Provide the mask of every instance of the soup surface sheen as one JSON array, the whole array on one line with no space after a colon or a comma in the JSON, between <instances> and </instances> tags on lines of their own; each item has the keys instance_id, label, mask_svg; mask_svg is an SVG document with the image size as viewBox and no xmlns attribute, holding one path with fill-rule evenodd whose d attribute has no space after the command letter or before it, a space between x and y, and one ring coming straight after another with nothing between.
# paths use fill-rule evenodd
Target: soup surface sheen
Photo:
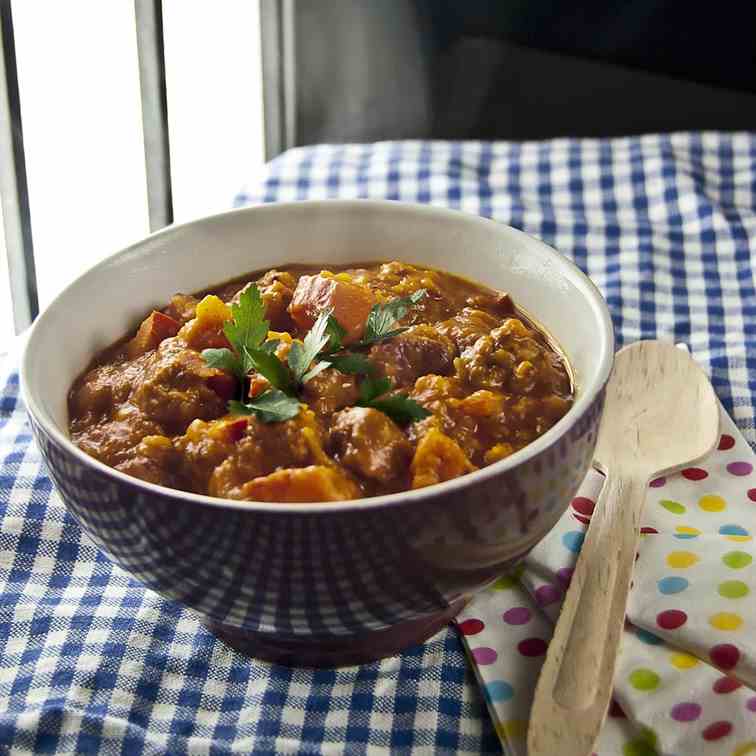
<instances>
[{"instance_id":1,"label":"soup surface sheen","mask_svg":"<svg viewBox=\"0 0 756 756\"><path fill-rule=\"evenodd\" d=\"M293 266L250 275L197 295L176 294L163 310L150 313L137 330L100 354L69 391L70 438L86 453L123 473L165 486L223 498L277 502L337 501L397 492L449 480L502 459L536 439L563 417L574 401L568 366L546 336L517 309L508 295L445 273L396 261L334 271ZM303 369L301 356L333 332L333 336ZM251 325L253 296L259 305L258 319ZM240 340L253 345L245 355ZM265 334L255 338L255 324Z\"/></svg>"}]
</instances>

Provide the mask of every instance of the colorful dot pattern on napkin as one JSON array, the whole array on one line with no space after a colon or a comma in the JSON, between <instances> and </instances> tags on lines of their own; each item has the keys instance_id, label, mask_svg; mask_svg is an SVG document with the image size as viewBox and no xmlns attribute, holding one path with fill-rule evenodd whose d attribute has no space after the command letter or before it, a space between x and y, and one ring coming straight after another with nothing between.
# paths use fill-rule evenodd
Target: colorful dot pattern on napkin
<instances>
[{"instance_id":1,"label":"colorful dot pattern on napkin","mask_svg":"<svg viewBox=\"0 0 756 756\"><path fill-rule=\"evenodd\" d=\"M756 477L753 453L723 409L719 447L697 465L650 483L643 520L642 535L615 680L615 696L595 751L601 756L650 756L654 754L756 756L756 536ZM515 573L498 580L469 605L457 623L486 694L487 703L507 752L524 756L529 714L535 685L572 571L601 489L603 477L592 471L558 524Z\"/></svg>"}]
</instances>

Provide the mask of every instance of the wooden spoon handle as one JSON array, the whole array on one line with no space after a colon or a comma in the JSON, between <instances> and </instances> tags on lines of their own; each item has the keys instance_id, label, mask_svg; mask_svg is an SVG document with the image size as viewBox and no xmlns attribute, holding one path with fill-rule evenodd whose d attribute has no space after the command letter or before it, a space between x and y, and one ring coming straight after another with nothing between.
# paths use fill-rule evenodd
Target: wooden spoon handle
<instances>
[{"instance_id":1,"label":"wooden spoon handle","mask_svg":"<svg viewBox=\"0 0 756 756\"><path fill-rule=\"evenodd\" d=\"M640 483L631 478L618 475L607 478L598 501L564 602L538 683L531 712L528 740L528 756L585 756L591 754L610 702L615 666L639 535L639 522L645 494L645 481Z\"/></svg>"}]
</instances>

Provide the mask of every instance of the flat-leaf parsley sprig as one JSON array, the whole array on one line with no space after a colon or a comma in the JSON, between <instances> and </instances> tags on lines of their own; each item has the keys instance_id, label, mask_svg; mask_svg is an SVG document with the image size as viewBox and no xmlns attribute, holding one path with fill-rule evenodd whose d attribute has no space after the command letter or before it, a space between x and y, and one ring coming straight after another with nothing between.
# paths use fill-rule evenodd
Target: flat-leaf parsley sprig
<instances>
[{"instance_id":1,"label":"flat-leaf parsley sprig","mask_svg":"<svg viewBox=\"0 0 756 756\"><path fill-rule=\"evenodd\" d=\"M408 296L394 299L386 303L377 304L372 307L365 324L365 330L360 345L368 345L392 338L406 331L408 327L395 327L398 322L406 315L413 306L421 301L427 294L426 289L420 289Z\"/></svg>"},{"instance_id":2,"label":"flat-leaf parsley sprig","mask_svg":"<svg viewBox=\"0 0 756 756\"><path fill-rule=\"evenodd\" d=\"M363 337L357 344L357 348L369 346L394 337L406 331L408 327L396 327L397 322L402 319L413 306L426 296L426 289L421 289L408 296L394 299L386 303L379 303L373 306L366 321ZM373 367L366 355L355 352L342 352L335 354L331 354L321 357L342 373L372 375ZM341 343L339 339L337 346L330 351L338 351ZM330 319L340 328L334 318Z\"/></svg>"},{"instance_id":3,"label":"flat-leaf parsley sprig","mask_svg":"<svg viewBox=\"0 0 756 756\"><path fill-rule=\"evenodd\" d=\"M229 411L239 414L255 414L262 422L273 422L286 420L298 415L300 406L295 394L295 378L288 366L281 362L274 352L280 342L276 340L266 340L270 324L265 318L265 308L258 287L252 284L240 295L238 303L231 305L232 318L224 323L224 334L233 348L206 349L201 353L208 366L227 370L236 376L240 384L240 400L229 403ZM245 401L246 377L253 370L265 377L272 387L253 399Z\"/></svg>"},{"instance_id":4,"label":"flat-leaf parsley sprig","mask_svg":"<svg viewBox=\"0 0 756 756\"><path fill-rule=\"evenodd\" d=\"M329 366L343 373L367 376L361 381L359 405L380 410L398 422L407 423L427 417L430 413L404 394L385 395L393 388L388 378L374 378L373 365L364 353L343 350L343 338L346 332L329 310L322 312L302 341L292 341L285 363L275 353L281 340L267 339L270 323L265 318L265 307L256 284L251 284L241 294L237 303L231 305L231 319L224 324L224 333L232 348L203 349L202 355L208 366L225 370L235 375L240 384L240 399L229 402L229 411L238 414L254 414L263 422L278 422L296 417L300 410L300 402L297 395L302 386ZM373 306L367 319L363 339L355 346L365 347L398 335L408 329L395 326L414 305L426 295L425 289L411 295ZM266 378L271 387L251 400L245 397L247 375L253 371Z\"/></svg>"},{"instance_id":5,"label":"flat-leaf parsley sprig","mask_svg":"<svg viewBox=\"0 0 756 756\"><path fill-rule=\"evenodd\" d=\"M404 424L424 419L430 415L429 411L403 393L388 395L386 394L394 388L389 378L373 378L369 376L360 383L358 406L368 407L376 409L387 415L397 423Z\"/></svg>"}]
</instances>

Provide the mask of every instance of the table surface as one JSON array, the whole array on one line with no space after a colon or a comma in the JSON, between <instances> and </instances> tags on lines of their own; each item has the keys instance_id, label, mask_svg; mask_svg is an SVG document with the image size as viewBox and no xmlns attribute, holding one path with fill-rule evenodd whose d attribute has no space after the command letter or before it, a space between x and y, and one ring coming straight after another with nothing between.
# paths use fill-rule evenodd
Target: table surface
<instances>
[{"instance_id":1,"label":"table surface","mask_svg":"<svg viewBox=\"0 0 756 756\"><path fill-rule=\"evenodd\" d=\"M500 745L456 634L449 628L424 645L382 662L339 670L295 670L248 660L215 641L188 610L160 598L109 562L83 535L52 489L18 400L18 381L11 356L0 379L0 742L14 753L176 753L219 754L243 751L287 753L394 752L499 752ZM756 300L751 249L756 242L756 135L697 133L605 140L562 140L526 143L389 142L370 145L330 145L290 150L267 166L266 175L236 196L235 204L327 197L372 197L431 203L489 216L539 237L570 257L597 282L610 305L620 345L641 338L667 338L687 343L752 447L756 444Z\"/></svg>"}]
</instances>

